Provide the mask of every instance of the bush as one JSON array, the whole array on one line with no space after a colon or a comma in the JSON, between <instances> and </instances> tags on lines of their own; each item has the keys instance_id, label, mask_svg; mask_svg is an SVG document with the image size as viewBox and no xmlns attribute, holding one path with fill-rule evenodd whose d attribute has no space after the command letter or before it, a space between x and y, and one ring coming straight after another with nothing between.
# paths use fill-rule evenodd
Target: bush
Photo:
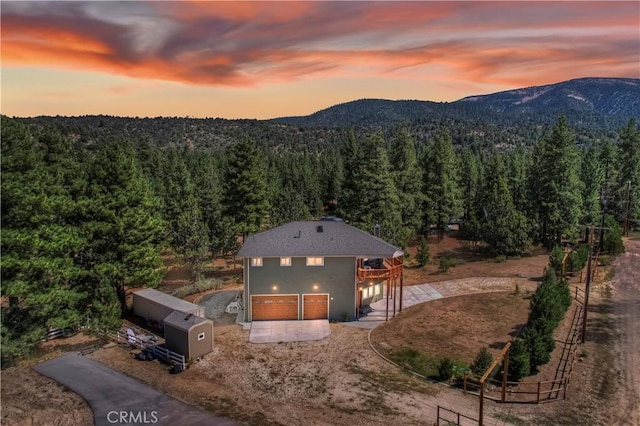
<instances>
[{"instance_id":1,"label":"bush","mask_svg":"<svg viewBox=\"0 0 640 426\"><path fill-rule=\"evenodd\" d=\"M622 239L622 230L615 220L610 214L606 218L606 225L605 225L608 229L604 230L603 241L603 251L611 255L616 255L624 252L625 250L624 245Z\"/></svg>"},{"instance_id":2,"label":"bush","mask_svg":"<svg viewBox=\"0 0 640 426\"><path fill-rule=\"evenodd\" d=\"M560 276L562 272L562 265L564 256L564 252L560 246L555 245L552 250L550 254L549 263L550 268L555 271L556 275Z\"/></svg>"},{"instance_id":3,"label":"bush","mask_svg":"<svg viewBox=\"0 0 640 426\"><path fill-rule=\"evenodd\" d=\"M501 263L506 261L507 259L507 257L506 256L501 254L501 255L496 256L495 261L497 263Z\"/></svg>"},{"instance_id":4,"label":"bush","mask_svg":"<svg viewBox=\"0 0 640 426\"><path fill-rule=\"evenodd\" d=\"M470 368L473 373L477 375L482 375L487 369L491 364L493 362L493 358L486 347L482 347L471 365Z\"/></svg>"},{"instance_id":5,"label":"bush","mask_svg":"<svg viewBox=\"0 0 640 426\"><path fill-rule=\"evenodd\" d=\"M587 244L582 244L575 250L570 253L568 261L568 272L578 272L584 268L588 259L589 250Z\"/></svg>"},{"instance_id":6,"label":"bush","mask_svg":"<svg viewBox=\"0 0 640 426\"><path fill-rule=\"evenodd\" d=\"M510 380L517 381L524 377L528 376L530 373L530 357L528 349L523 339L516 338L513 342L509 352L509 356L508 375Z\"/></svg>"},{"instance_id":7,"label":"bush","mask_svg":"<svg viewBox=\"0 0 640 426\"><path fill-rule=\"evenodd\" d=\"M440 360L438 367L438 378L443 381L448 380L453 376L453 363L451 359L447 357Z\"/></svg>"},{"instance_id":8,"label":"bush","mask_svg":"<svg viewBox=\"0 0 640 426\"><path fill-rule=\"evenodd\" d=\"M424 267L429 263L430 257L430 252L429 247L427 241L424 236L420 236L418 249L417 251L416 258L419 267Z\"/></svg>"},{"instance_id":9,"label":"bush","mask_svg":"<svg viewBox=\"0 0 640 426\"><path fill-rule=\"evenodd\" d=\"M464 264L465 262L463 259L457 258L441 257L439 261L439 267L440 271L445 272L447 272L450 267Z\"/></svg>"}]
</instances>

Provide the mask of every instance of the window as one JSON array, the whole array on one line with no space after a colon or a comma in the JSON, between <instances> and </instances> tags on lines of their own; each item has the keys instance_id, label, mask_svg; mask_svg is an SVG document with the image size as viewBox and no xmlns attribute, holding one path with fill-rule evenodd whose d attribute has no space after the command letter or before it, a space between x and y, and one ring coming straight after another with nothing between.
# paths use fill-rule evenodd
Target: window
<instances>
[{"instance_id":1,"label":"window","mask_svg":"<svg viewBox=\"0 0 640 426\"><path fill-rule=\"evenodd\" d=\"M198 334L198 341L204 340L205 336L205 335L204 331L203 333Z\"/></svg>"},{"instance_id":2,"label":"window","mask_svg":"<svg viewBox=\"0 0 640 426\"><path fill-rule=\"evenodd\" d=\"M324 258L322 257L307 257L306 260L306 265L309 266L323 266L324 264Z\"/></svg>"},{"instance_id":3,"label":"window","mask_svg":"<svg viewBox=\"0 0 640 426\"><path fill-rule=\"evenodd\" d=\"M280 266L291 266L291 257L281 257L280 260Z\"/></svg>"},{"instance_id":4,"label":"window","mask_svg":"<svg viewBox=\"0 0 640 426\"><path fill-rule=\"evenodd\" d=\"M261 257L254 257L256 258L251 258L251 266L255 267L259 267L263 266L263 258Z\"/></svg>"},{"instance_id":5,"label":"window","mask_svg":"<svg viewBox=\"0 0 640 426\"><path fill-rule=\"evenodd\" d=\"M380 285L375 285L374 288L375 294L377 297L380 293Z\"/></svg>"}]
</instances>

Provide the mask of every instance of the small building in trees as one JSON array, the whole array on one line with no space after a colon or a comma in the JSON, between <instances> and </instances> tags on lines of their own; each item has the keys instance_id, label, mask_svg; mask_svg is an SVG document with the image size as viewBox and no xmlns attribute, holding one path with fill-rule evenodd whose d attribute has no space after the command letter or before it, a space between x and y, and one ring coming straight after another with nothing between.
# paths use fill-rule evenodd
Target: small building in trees
<instances>
[{"instance_id":1,"label":"small building in trees","mask_svg":"<svg viewBox=\"0 0 640 426\"><path fill-rule=\"evenodd\" d=\"M184 355L187 360L195 360L209 353L213 350L214 338L214 326L212 321L190 313L186 313L178 311L174 311L163 319L164 327L165 345L168 350Z\"/></svg>"},{"instance_id":2,"label":"small building in trees","mask_svg":"<svg viewBox=\"0 0 640 426\"><path fill-rule=\"evenodd\" d=\"M357 319L369 304L384 297L385 287L389 297L394 289L402 290L403 262L403 251L379 238L334 218L330 220L292 222L249 236L237 254L243 258L245 321L272 320L299 320L326 319L334 321L347 321Z\"/></svg>"}]
</instances>

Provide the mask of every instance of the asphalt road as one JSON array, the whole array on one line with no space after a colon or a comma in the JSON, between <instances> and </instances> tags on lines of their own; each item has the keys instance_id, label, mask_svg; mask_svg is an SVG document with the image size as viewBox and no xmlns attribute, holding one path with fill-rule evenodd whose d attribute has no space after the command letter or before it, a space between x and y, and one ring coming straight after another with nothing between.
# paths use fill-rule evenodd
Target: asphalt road
<instances>
[{"instance_id":1,"label":"asphalt road","mask_svg":"<svg viewBox=\"0 0 640 426\"><path fill-rule=\"evenodd\" d=\"M174 425L183 426L194 425L235 426L240 424L217 416L174 399L147 386L138 381L82 356L74 354L68 354L36 365L34 370L62 384L85 399L89 404L94 414L95 426L122 425Z\"/></svg>"}]
</instances>

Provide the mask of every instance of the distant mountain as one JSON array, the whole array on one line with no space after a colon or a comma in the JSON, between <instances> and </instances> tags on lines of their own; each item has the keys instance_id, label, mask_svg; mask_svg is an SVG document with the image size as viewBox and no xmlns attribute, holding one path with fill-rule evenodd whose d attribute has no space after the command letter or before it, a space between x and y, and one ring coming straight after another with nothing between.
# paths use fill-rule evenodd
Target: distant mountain
<instances>
[{"instance_id":1,"label":"distant mountain","mask_svg":"<svg viewBox=\"0 0 640 426\"><path fill-rule=\"evenodd\" d=\"M452 119L469 121L480 119L492 122L501 122L513 124L520 122L546 124L555 121L560 114L565 115L573 124L601 129L616 128L633 118L640 118L640 79L618 78L582 78L549 85L524 88L485 95L466 97L457 101L439 103L426 101L410 100L393 101L378 99L364 99L336 105L307 116L276 118L273 122L301 127L343 127L347 126L366 127L385 127L394 125L402 121L413 122L417 120Z\"/></svg>"}]
</instances>

